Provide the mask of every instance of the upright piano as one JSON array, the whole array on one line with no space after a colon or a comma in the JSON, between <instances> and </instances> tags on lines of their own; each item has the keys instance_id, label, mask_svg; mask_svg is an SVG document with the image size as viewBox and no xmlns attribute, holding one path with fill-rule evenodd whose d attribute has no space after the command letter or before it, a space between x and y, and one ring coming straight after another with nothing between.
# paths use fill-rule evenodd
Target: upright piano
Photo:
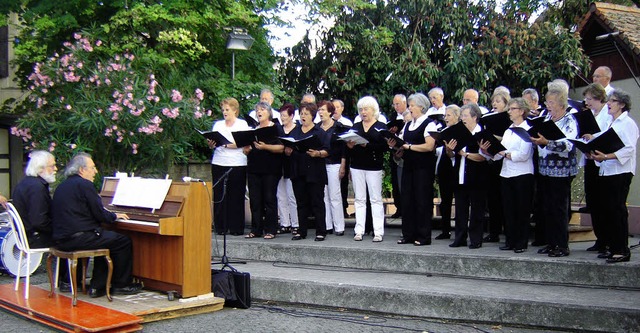
<instances>
[{"instance_id":1,"label":"upright piano","mask_svg":"<svg viewBox=\"0 0 640 333\"><path fill-rule=\"evenodd\" d=\"M127 214L130 219L118 221L108 228L130 236L133 242L133 275L144 283L145 288L163 291L175 291L184 298L211 293L211 248L212 198L210 188L203 183L197 182L172 182L167 195L160 209L155 210L133 207L111 205L118 182L118 178L105 178L100 194L104 207L114 212Z\"/></svg>"}]
</instances>

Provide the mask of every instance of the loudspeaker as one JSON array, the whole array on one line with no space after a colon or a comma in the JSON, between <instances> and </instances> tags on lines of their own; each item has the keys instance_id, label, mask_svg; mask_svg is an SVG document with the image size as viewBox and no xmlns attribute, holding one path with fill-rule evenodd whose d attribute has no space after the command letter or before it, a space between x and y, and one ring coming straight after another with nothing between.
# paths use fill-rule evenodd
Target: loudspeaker
<instances>
[{"instance_id":1,"label":"loudspeaker","mask_svg":"<svg viewBox=\"0 0 640 333\"><path fill-rule=\"evenodd\" d=\"M225 299L224 307L230 307L246 309L251 306L250 273L244 272L221 270L212 270L212 291L216 297L220 297Z\"/></svg>"}]
</instances>

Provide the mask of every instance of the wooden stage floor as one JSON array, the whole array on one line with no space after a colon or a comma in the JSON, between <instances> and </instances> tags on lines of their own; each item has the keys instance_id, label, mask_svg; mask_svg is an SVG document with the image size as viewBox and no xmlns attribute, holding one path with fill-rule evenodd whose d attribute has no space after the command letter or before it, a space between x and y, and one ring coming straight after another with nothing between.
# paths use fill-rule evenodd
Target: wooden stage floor
<instances>
[{"instance_id":1,"label":"wooden stage floor","mask_svg":"<svg viewBox=\"0 0 640 333\"><path fill-rule=\"evenodd\" d=\"M182 300L169 301L166 295L152 291L144 291L135 295L113 296L113 302L109 302L106 297L102 297L93 299L79 292L77 306L73 307L70 293L57 293L52 297L48 298L49 290L48 284L30 287L30 296L28 300L24 299L24 283L20 283L19 291L13 291L14 283L0 285L0 307L13 313L65 332L130 332L142 330L142 323L221 310L224 304L223 299L210 296L198 297Z\"/></svg>"}]
</instances>

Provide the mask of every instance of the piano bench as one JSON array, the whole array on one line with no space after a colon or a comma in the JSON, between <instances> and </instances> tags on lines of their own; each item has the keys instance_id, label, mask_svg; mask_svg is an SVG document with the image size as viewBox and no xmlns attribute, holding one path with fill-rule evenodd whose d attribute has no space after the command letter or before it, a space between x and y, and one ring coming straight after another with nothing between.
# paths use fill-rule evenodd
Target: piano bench
<instances>
[{"instance_id":1,"label":"piano bench","mask_svg":"<svg viewBox=\"0 0 640 333\"><path fill-rule=\"evenodd\" d=\"M70 282L72 293L73 306L75 306L77 302L77 278L76 276L78 260L80 259L82 263L82 292L86 294L86 288L85 284L89 258L94 257L105 257L108 267L108 271L106 289L106 295L108 300L112 302L112 298L110 294L111 281L113 270L113 263L110 257L109 249L82 250L74 251L62 251L52 247L50 250L47 260L47 271L50 283L50 290L49 297L52 297L55 289L58 285L58 271L60 268L60 258L69 260L69 268ZM52 269L52 261L55 256L57 259L55 282L55 284Z\"/></svg>"}]
</instances>

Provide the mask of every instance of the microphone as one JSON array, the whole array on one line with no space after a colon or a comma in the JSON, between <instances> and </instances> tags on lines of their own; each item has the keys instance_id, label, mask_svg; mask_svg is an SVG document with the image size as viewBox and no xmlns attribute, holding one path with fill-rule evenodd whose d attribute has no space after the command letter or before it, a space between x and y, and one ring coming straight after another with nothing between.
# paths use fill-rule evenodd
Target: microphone
<instances>
[{"instance_id":1,"label":"microphone","mask_svg":"<svg viewBox=\"0 0 640 333\"><path fill-rule=\"evenodd\" d=\"M620 34L620 32L618 31L614 32L601 35L595 37L595 40L599 40L598 41L606 39L610 37L616 36Z\"/></svg>"},{"instance_id":2,"label":"microphone","mask_svg":"<svg viewBox=\"0 0 640 333\"><path fill-rule=\"evenodd\" d=\"M183 182L203 182L204 184L204 180L196 178L193 178L191 177L186 176L182 178Z\"/></svg>"}]
</instances>

